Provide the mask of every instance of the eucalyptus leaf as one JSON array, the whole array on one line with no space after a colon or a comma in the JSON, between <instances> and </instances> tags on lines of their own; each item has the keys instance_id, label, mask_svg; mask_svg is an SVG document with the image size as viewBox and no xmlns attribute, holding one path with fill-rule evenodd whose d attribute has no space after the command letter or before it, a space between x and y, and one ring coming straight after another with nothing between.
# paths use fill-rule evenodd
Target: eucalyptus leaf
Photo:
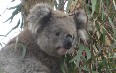
<instances>
[{"instance_id":1,"label":"eucalyptus leaf","mask_svg":"<svg viewBox=\"0 0 116 73\"><path fill-rule=\"evenodd\" d=\"M91 58L91 53L88 47L85 47L84 51L85 50L87 54L87 60Z\"/></svg>"},{"instance_id":2,"label":"eucalyptus leaf","mask_svg":"<svg viewBox=\"0 0 116 73\"><path fill-rule=\"evenodd\" d=\"M91 17L92 17L94 13L97 0L91 0L92 6L92 10Z\"/></svg>"}]
</instances>

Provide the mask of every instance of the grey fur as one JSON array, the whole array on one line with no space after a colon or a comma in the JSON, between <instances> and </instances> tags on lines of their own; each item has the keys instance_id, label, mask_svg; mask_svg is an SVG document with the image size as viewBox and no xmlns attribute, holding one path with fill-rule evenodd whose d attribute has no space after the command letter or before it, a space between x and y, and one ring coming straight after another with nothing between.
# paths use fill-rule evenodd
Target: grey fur
<instances>
[{"instance_id":1,"label":"grey fur","mask_svg":"<svg viewBox=\"0 0 116 73\"><path fill-rule=\"evenodd\" d=\"M53 10L49 5L45 4L37 4L30 10L30 14L27 19L29 26L29 28L25 28L21 33L8 42L8 43L0 52L0 71L3 73L62 73L60 67L60 57L66 53L62 50L63 48L64 49L63 45L64 47L63 41L65 37L69 34L71 35L71 38L73 38L72 43L72 47L73 49L76 44L76 40L78 35L78 31L84 30L84 34L85 32L85 27L83 28L79 27L82 25L83 27L86 24L84 19L87 17L82 15L84 18L80 18L81 16L81 13L78 12L76 13L78 18L77 19L73 16L75 15L70 16L62 12L57 10ZM58 47L60 48L61 50L58 49ZM78 25L78 21L80 22ZM16 40L18 37L18 41ZM57 51L59 50L59 52Z\"/></svg>"}]
</instances>

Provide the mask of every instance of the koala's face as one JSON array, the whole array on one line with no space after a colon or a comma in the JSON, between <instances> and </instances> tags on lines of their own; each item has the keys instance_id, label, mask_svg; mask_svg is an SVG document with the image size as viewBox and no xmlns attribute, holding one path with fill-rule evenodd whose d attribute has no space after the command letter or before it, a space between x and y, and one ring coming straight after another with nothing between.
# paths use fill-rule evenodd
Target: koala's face
<instances>
[{"instance_id":1,"label":"koala's face","mask_svg":"<svg viewBox=\"0 0 116 73\"><path fill-rule=\"evenodd\" d=\"M41 49L49 55L57 57L61 57L59 56L66 54L66 51L71 48L74 48L75 44L76 46L77 33L78 29L75 27L77 27L73 16L69 16L64 13L60 11L56 11L52 9L47 5L41 4L36 5L33 9L32 9L28 18L29 23L29 27L33 34L34 33L35 33L37 37L37 41L36 41L38 45L40 48Z\"/></svg>"},{"instance_id":2,"label":"koala's face","mask_svg":"<svg viewBox=\"0 0 116 73\"><path fill-rule=\"evenodd\" d=\"M46 22L46 27L45 25L41 31L41 29L39 30L38 28L38 38L37 43L40 47L40 48L49 54L52 55L56 56L65 54L66 53L66 49L67 50L74 46L75 45L75 41L77 36L77 33L75 24L73 20L71 20L71 17L66 17L68 16L62 17L53 17L55 16L51 17L49 21L48 22L47 24Z\"/></svg>"}]
</instances>

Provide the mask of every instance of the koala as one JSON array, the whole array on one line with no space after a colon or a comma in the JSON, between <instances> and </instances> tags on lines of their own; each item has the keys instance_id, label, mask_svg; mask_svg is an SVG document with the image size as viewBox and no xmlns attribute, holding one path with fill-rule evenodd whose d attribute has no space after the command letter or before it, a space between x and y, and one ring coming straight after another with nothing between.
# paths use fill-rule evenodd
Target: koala
<instances>
[{"instance_id":1,"label":"koala","mask_svg":"<svg viewBox=\"0 0 116 73\"><path fill-rule=\"evenodd\" d=\"M28 27L26 28L22 31L15 37L8 42L5 47L3 47L0 51L0 72L3 73L62 73L60 66L60 57L68 53L66 52L72 48L74 48L77 43L77 38L79 38L79 36L84 40L86 40L86 29L87 17L84 11L82 10L75 11L74 13L70 15L58 10L55 10L47 4L41 4L43 3L35 5L30 11L30 13L27 18L28 23Z\"/></svg>"}]
</instances>

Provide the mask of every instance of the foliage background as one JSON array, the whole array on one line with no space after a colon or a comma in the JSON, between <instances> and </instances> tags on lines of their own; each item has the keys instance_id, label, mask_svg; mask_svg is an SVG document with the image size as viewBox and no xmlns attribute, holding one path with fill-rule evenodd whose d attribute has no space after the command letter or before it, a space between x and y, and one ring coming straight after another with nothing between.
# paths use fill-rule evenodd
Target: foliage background
<instances>
[{"instance_id":1,"label":"foliage background","mask_svg":"<svg viewBox=\"0 0 116 73\"><path fill-rule=\"evenodd\" d=\"M8 7L9 10L15 9L12 14L5 22L9 21L12 22L14 17L18 14L21 13L22 17L17 21L17 25L15 26L4 36L3 37L7 36L13 30L19 28L23 29L28 26L26 21L26 17L27 17L29 13L29 10L31 7L39 2L47 3L46 2L56 9L58 9L65 12L66 13L73 13L74 11L75 10L82 9L86 12L88 19L89 30L87 27L88 37L89 37L88 42L86 45L79 42L73 54L69 55L63 56L61 62L61 68L64 73L65 73L64 67L64 63L67 63L69 73L116 73L116 0L22 0L20 4L17 5L12 7ZM12 2L15 2L15 0L12 0Z\"/></svg>"}]
</instances>

